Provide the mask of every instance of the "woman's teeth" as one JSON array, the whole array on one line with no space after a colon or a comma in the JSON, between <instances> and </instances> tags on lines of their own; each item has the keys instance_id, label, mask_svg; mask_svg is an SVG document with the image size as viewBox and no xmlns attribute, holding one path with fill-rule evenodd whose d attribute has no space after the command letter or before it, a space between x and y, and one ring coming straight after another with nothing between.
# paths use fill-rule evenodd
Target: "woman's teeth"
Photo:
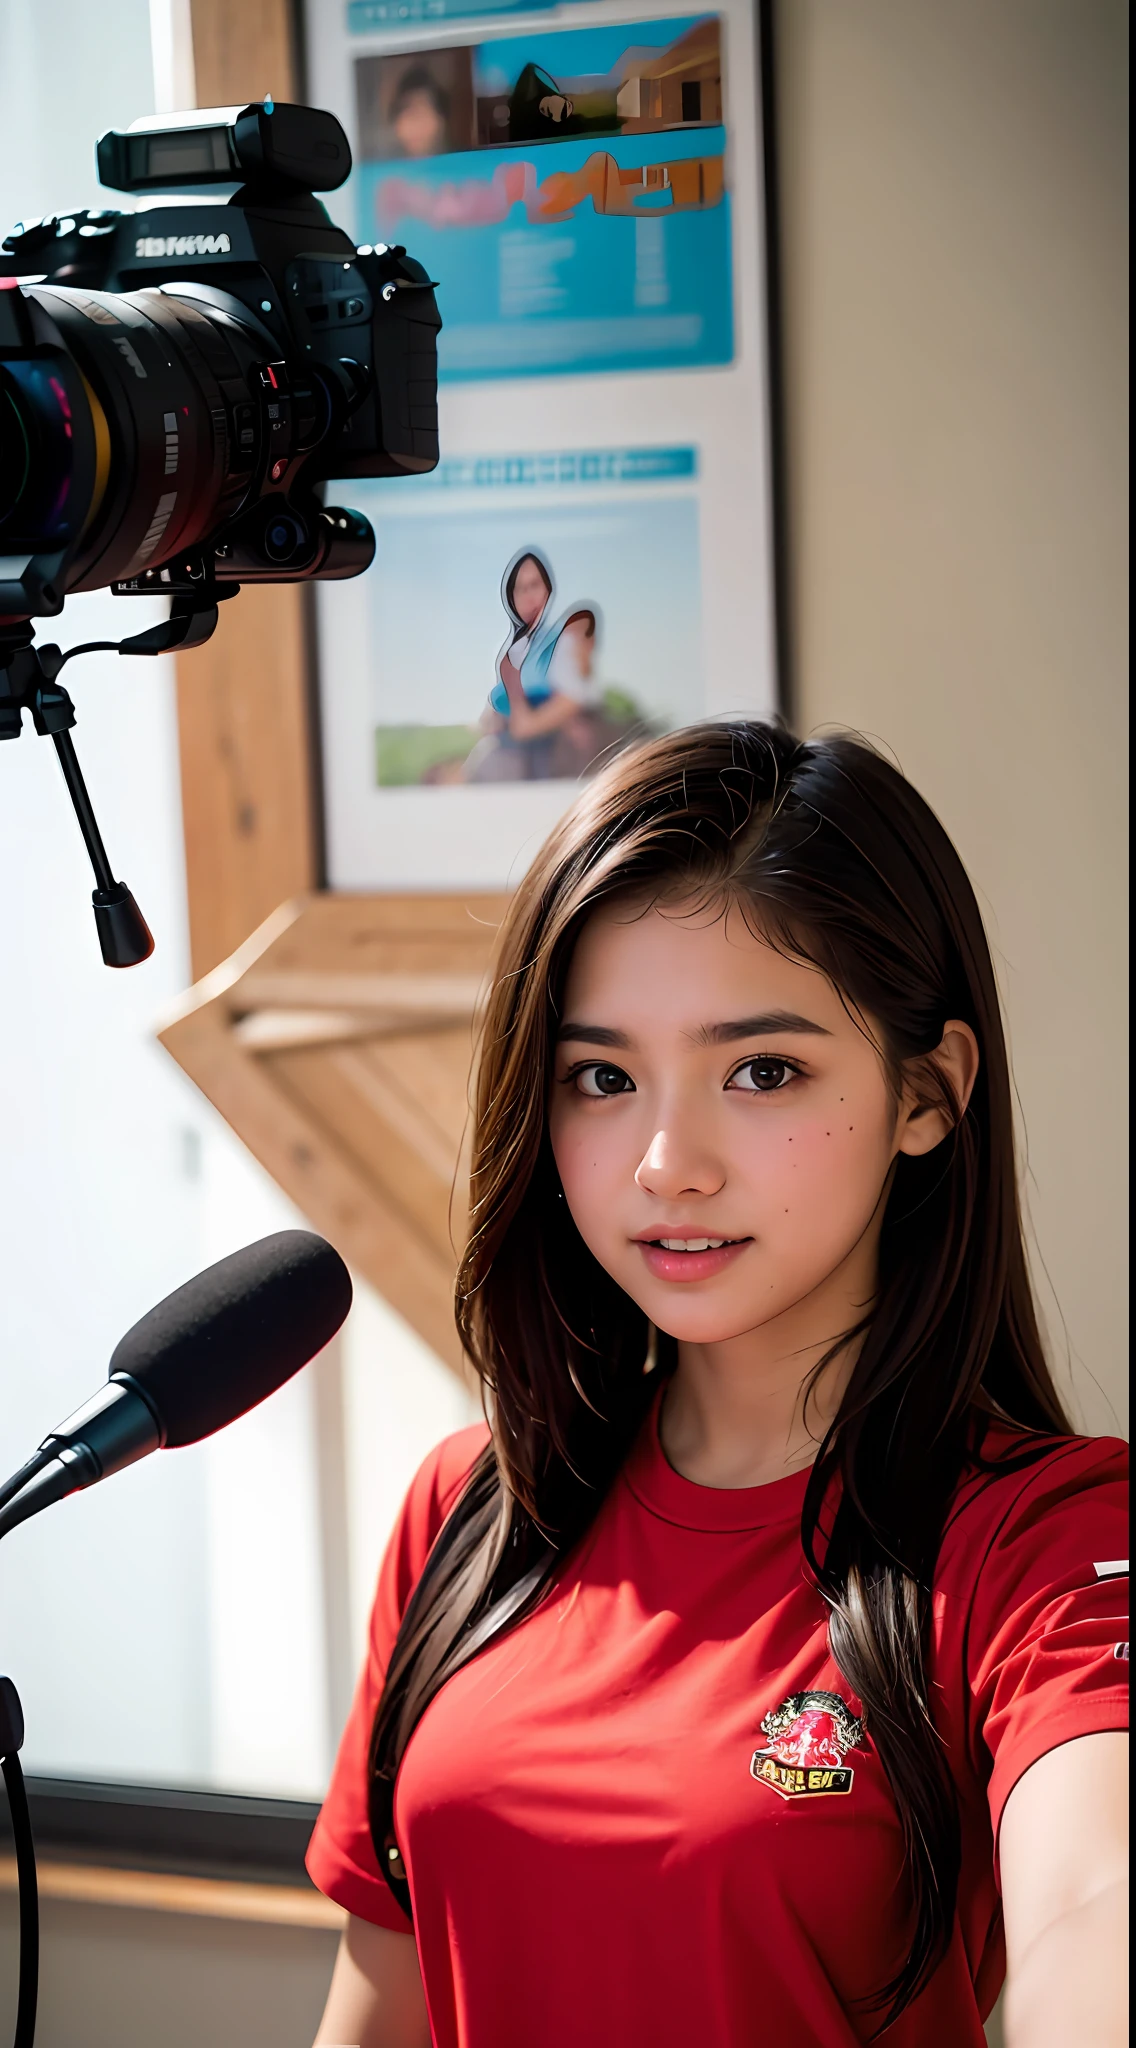
<instances>
[{"instance_id":1,"label":"woman's teeth","mask_svg":"<svg viewBox=\"0 0 1136 2048\"><path fill-rule=\"evenodd\" d=\"M662 1239L658 1241L664 1250L681 1252L702 1252L708 1249L720 1248L731 1240L703 1237L692 1239Z\"/></svg>"}]
</instances>

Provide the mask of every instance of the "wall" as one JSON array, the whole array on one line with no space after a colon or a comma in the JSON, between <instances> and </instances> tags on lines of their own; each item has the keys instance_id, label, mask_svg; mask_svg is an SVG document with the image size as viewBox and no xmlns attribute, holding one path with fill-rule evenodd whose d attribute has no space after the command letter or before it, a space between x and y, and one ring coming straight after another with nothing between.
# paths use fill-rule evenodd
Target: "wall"
<instances>
[{"instance_id":1,"label":"wall","mask_svg":"<svg viewBox=\"0 0 1136 2048\"><path fill-rule=\"evenodd\" d=\"M903 0L794 0L777 8L794 629L800 726L843 723L882 739L939 812L972 872L996 948L1028 1147L1027 1198L1036 1232L1038 1276L1057 1360L1070 1367L1079 1416L1094 1431L1126 1430L1126 147L1127 9L1117 0Z\"/></svg>"},{"instance_id":2,"label":"wall","mask_svg":"<svg viewBox=\"0 0 1136 2048\"><path fill-rule=\"evenodd\" d=\"M154 106L148 0L109 0L105 8L86 7L73 0L0 0L0 215L0 240L17 218L31 220L72 206L108 204L95 181L95 138L107 127L126 124Z\"/></svg>"}]
</instances>

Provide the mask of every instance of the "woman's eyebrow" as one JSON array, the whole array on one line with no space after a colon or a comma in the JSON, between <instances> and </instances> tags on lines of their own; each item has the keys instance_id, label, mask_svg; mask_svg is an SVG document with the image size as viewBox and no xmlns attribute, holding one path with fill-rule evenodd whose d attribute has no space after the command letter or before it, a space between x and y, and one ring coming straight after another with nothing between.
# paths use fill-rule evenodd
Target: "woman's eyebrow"
<instances>
[{"instance_id":1,"label":"woman's eyebrow","mask_svg":"<svg viewBox=\"0 0 1136 2048\"><path fill-rule=\"evenodd\" d=\"M761 1013L748 1017L704 1025L687 1034L693 1043L701 1045L720 1045L750 1038L781 1034L832 1035L825 1026L796 1013L780 1010ZM570 1041L608 1048L629 1049L633 1043L630 1035L612 1027L572 1020L562 1025L557 1035L558 1042Z\"/></svg>"},{"instance_id":2,"label":"woman's eyebrow","mask_svg":"<svg viewBox=\"0 0 1136 2048\"><path fill-rule=\"evenodd\" d=\"M627 1034L616 1029L582 1022L569 1021L562 1025L557 1034L557 1042L571 1041L606 1047L628 1049L632 1041Z\"/></svg>"},{"instance_id":3,"label":"woman's eyebrow","mask_svg":"<svg viewBox=\"0 0 1136 2048\"><path fill-rule=\"evenodd\" d=\"M702 1026L690 1035L696 1044L719 1045L755 1037L784 1034L832 1035L825 1026L796 1013L779 1010Z\"/></svg>"}]
</instances>

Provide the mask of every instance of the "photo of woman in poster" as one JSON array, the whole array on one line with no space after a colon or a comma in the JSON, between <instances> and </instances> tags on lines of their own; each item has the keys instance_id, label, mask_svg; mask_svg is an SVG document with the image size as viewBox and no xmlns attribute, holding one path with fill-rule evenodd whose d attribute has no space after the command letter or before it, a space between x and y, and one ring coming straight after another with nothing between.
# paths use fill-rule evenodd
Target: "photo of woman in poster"
<instances>
[{"instance_id":1,"label":"photo of woman in poster","mask_svg":"<svg viewBox=\"0 0 1136 2048\"><path fill-rule=\"evenodd\" d=\"M391 104L389 119L391 139L398 156L408 159L427 158L444 152L449 145L450 97L426 64L408 69L401 78Z\"/></svg>"},{"instance_id":2,"label":"photo of woman in poster","mask_svg":"<svg viewBox=\"0 0 1136 2048\"><path fill-rule=\"evenodd\" d=\"M579 777L606 752L643 730L637 720L612 716L594 671L601 623L597 606L580 602L553 618L554 579L548 562L534 547L520 549L508 563L501 584L501 600L511 625L496 661L496 680L481 722L483 735L464 764L462 780L475 783Z\"/></svg>"}]
</instances>

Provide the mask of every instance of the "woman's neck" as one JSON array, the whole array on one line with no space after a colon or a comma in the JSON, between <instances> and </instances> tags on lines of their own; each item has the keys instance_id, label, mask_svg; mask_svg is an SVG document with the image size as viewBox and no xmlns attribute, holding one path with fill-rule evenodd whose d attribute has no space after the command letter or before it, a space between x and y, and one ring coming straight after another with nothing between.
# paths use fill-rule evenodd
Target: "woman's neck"
<instances>
[{"instance_id":1,"label":"woman's neck","mask_svg":"<svg viewBox=\"0 0 1136 2048\"><path fill-rule=\"evenodd\" d=\"M810 1387L811 1376L843 1334L861 1322L871 1290L847 1277L847 1283L825 1288L765 1326L715 1344L679 1343L678 1368L667 1389L660 1419L660 1438L667 1460L680 1475L707 1487L729 1489L764 1485L811 1465L826 1431L838 1410L862 1341L860 1337L843 1346Z\"/></svg>"}]
</instances>

